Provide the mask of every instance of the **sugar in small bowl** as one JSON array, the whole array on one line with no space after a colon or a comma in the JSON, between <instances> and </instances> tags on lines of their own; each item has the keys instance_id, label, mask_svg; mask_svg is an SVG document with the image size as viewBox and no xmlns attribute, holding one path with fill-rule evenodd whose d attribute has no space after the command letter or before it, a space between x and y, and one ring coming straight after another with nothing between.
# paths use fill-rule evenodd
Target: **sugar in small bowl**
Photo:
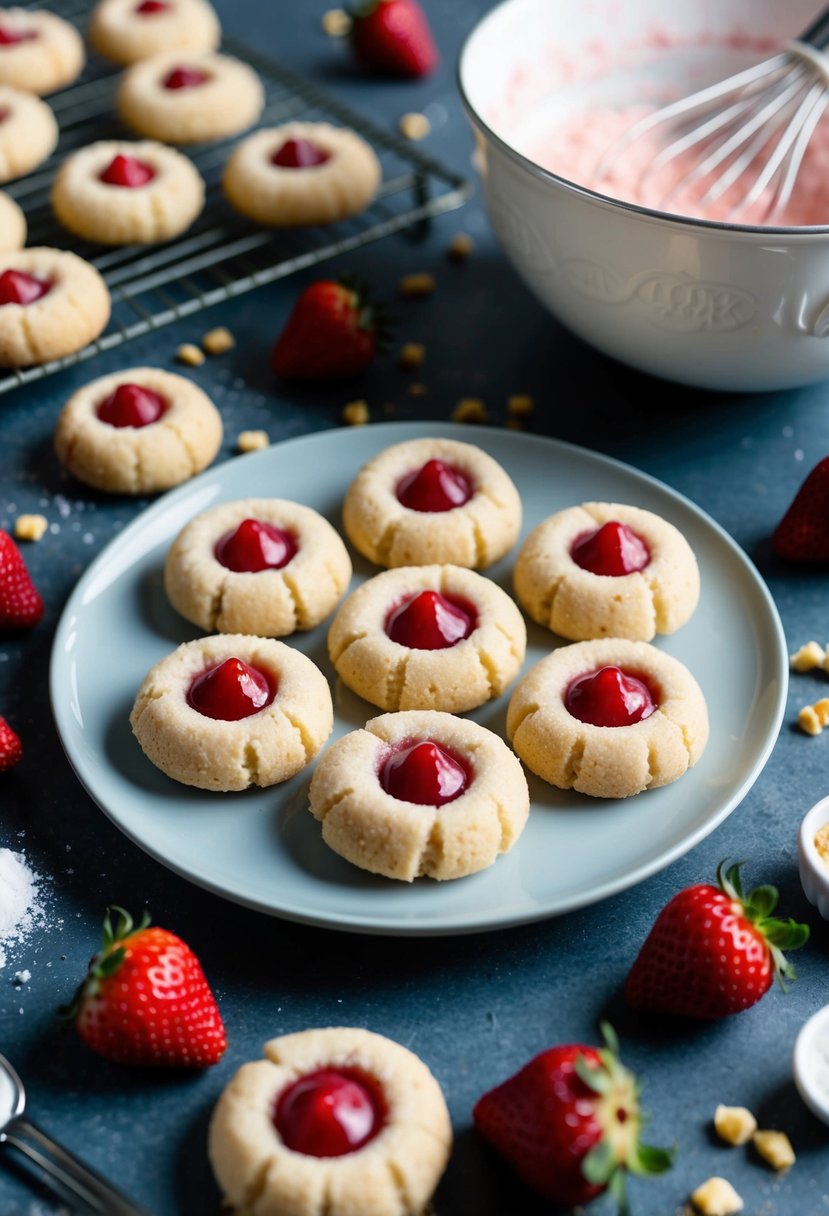
<instances>
[{"instance_id":1,"label":"sugar in small bowl","mask_svg":"<svg viewBox=\"0 0 829 1216\"><path fill-rule=\"evenodd\" d=\"M798 855L801 884L808 900L816 907L824 919L829 920L829 796L822 799L811 808L802 821L798 839Z\"/></svg>"}]
</instances>

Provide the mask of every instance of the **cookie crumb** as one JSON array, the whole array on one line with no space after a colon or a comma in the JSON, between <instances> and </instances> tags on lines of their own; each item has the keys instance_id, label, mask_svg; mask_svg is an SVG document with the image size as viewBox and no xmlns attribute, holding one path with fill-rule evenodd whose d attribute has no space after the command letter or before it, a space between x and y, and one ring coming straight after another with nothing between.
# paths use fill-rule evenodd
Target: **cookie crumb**
<instances>
[{"instance_id":1,"label":"cookie crumb","mask_svg":"<svg viewBox=\"0 0 829 1216\"><path fill-rule=\"evenodd\" d=\"M826 649L815 641L809 641L790 656L790 667L797 672L805 672L818 667L824 667L827 660Z\"/></svg>"},{"instance_id":2,"label":"cookie crumb","mask_svg":"<svg viewBox=\"0 0 829 1216\"><path fill-rule=\"evenodd\" d=\"M814 736L819 735L829 722L829 698L822 698L813 705L802 707L798 714L798 724L805 733Z\"/></svg>"},{"instance_id":3,"label":"cookie crumb","mask_svg":"<svg viewBox=\"0 0 829 1216\"><path fill-rule=\"evenodd\" d=\"M759 1155L775 1170L779 1172L788 1170L796 1161L796 1157L788 1136L784 1132L765 1130L759 1130L753 1134L753 1144Z\"/></svg>"},{"instance_id":4,"label":"cookie crumb","mask_svg":"<svg viewBox=\"0 0 829 1216\"><path fill-rule=\"evenodd\" d=\"M465 233L461 232L454 235L447 248L447 256L451 261L459 263L465 262L474 250L474 242L471 236Z\"/></svg>"},{"instance_id":5,"label":"cookie crumb","mask_svg":"<svg viewBox=\"0 0 829 1216\"><path fill-rule=\"evenodd\" d=\"M507 411L508 415L514 418L525 418L532 414L534 410L534 397L524 394L515 394L509 396L507 400Z\"/></svg>"},{"instance_id":6,"label":"cookie crumb","mask_svg":"<svg viewBox=\"0 0 829 1216\"><path fill-rule=\"evenodd\" d=\"M406 343L401 347L399 357L399 365L401 369L410 370L418 367L424 362L425 356L425 348L424 344L410 342L412 343Z\"/></svg>"},{"instance_id":7,"label":"cookie crumb","mask_svg":"<svg viewBox=\"0 0 829 1216\"><path fill-rule=\"evenodd\" d=\"M691 1201L697 1211L706 1216L730 1216L743 1210L744 1204L742 1199L731 1184L726 1180L715 1175L699 1186L691 1195Z\"/></svg>"},{"instance_id":8,"label":"cookie crumb","mask_svg":"<svg viewBox=\"0 0 829 1216\"><path fill-rule=\"evenodd\" d=\"M14 535L17 540L37 542L41 539L48 529L48 521L42 514L23 514L16 519L14 529Z\"/></svg>"},{"instance_id":9,"label":"cookie crumb","mask_svg":"<svg viewBox=\"0 0 829 1216\"><path fill-rule=\"evenodd\" d=\"M398 124L401 134L410 141L420 141L426 138L431 132L431 125L428 119L424 114L417 112L409 112L402 115Z\"/></svg>"},{"instance_id":10,"label":"cookie crumb","mask_svg":"<svg viewBox=\"0 0 829 1216\"><path fill-rule=\"evenodd\" d=\"M184 343L177 348L176 355L178 361L188 366L195 367L202 365L205 361L205 355L199 347L192 343Z\"/></svg>"},{"instance_id":11,"label":"cookie crumb","mask_svg":"<svg viewBox=\"0 0 829 1216\"><path fill-rule=\"evenodd\" d=\"M427 395L428 389L424 383L418 382L414 382L408 386L408 392L411 396L418 397Z\"/></svg>"},{"instance_id":12,"label":"cookie crumb","mask_svg":"<svg viewBox=\"0 0 829 1216\"><path fill-rule=\"evenodd\" d=\"M433 294L436 288L436 280L430 272L415 272L403 276L399 282L399 288L402 295L411 298L425 297Z\"/></svg>"},{"instance_id":13,"label":"cookie crumb","mask_svg":"<svg viewBox=\"0 0 829 1216\"><path fill-rule=\"evenodd\" d=\"M239 433L237 440L237 450L242 453L247 453L267 448L270 444L269 435L263 430L247 430Z\"/></svg>"},{"instance_id":14,"label":"cookie crumb","mask_svg":"<svg viewBox=\"0 0 829 1216\"><path fill-rule=\"evenodd\" d=\"M229 329L225 327L218 327L205 333L201 341L202 348L206 354L213 356L220 355L235 347L235 339Z\"/></svg>"},{"instance_id":15,"label":"cookie crumb","mask_svg":"<svg viewBox=\"0 0 829 1216\"><path fill-rule=\"evenodd\" d=\"M371 418L367 404L364 400L358 400L346 404L342 412L342 419L345 424L352 426L361 426L367 424Z\"/></svg>"},{"instance_id":16,"label":"cookie crumb","mask_svg":"<svg viewBox=\"0 0 829 1216\"><path fill-rule=\"evenodd\" d=\"M721 1139L733 1146L740 1146L747 1143L757 1129L756 1119L748 1109L743 1107L729 1107L721 1104L716 1107L714 1115L714 1126Z\"/></svg>"},{"instance_id":17,"label":"cookie crumb","mask_svg":"<svg viewBox=\"0 0 829 1216\"><path fill-rule=\"evenodd\" d=\"M340 38L348 36L351 30L353 22L349 14L342 8L328 10L322 15L321 23L324 33L330 37Z\"/></svg>"},{"instance_id":18,"label":"cookie crumb","mask_svg":"<svg viewBox=\"0 0 829 1216\"><path fill-rule=\"evenodd\" d=\"M451 414L451 419L456 422L465 423L485 423L488 417L485 405L481 399L470 397L460 399Z\"/></svg>"}]
</instances>

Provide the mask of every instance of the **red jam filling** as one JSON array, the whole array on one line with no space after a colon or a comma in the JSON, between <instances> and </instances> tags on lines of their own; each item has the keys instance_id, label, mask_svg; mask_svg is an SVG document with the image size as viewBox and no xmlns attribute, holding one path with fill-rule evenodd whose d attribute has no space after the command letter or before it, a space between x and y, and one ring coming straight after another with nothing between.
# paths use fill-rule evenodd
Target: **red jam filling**
<instances>
[{"instance_id":1,"label":"red jam filling","mask_svg":"<svg viewBox=\"0 0 829 1216\"><path fill-rule=\"evenodd\" d=\"M101 181L117 187L134 188L140 187L153 180L156 175L155 170L149 165L135 158L119 154L115 156L108 166L99 175Z\"/></svg>"},{"instance_id":2,"label":"red jam filling","mask_svg":"<svg viewBox=\"0 0 829 1216\"><path fill-rule=\"evenodd\" d=\"M320 1158L342 1156L360 1149L377 1135L385 1121L387 1109L381 1088L374 1078L356 1068L322 1068L293 1082L278 1097L274 1115L274 1123L286 1146L293 1151Z\"/></svg>"},{"instance_id":3,"label":"red jam filling","mask_svg":"<svg viewBox=\"0 0 829 1216\"><path fill-rule=\"evenodd\" d=\"M118 428L140 428L158 421L168 407L164 399L154 391L135 384L126 383L118 386L97 408L97 416L103 422Z\"/></svg>"},{"instance_id":4,"label":"red jam filling","mask_svg":"<svg viewBox=\"0 0 829 1216\"><path fill-rule=\"evenodd\" d=\"M327 162L330 158L331 154L311 141L303 138L286 140L274 154L271 159L273 164L285 168L308 168L318 166Z\"/></svg>"},{"instance_id":5,"label":"red jam filling","mask_svg":"<svg viewBox=\"0 0 829 1216\"><path fill-rule=\"evenodd\" d=\"M437 743L427 740L411 744L396 751L383 763L379 774L380 782L384 790L394 798L418 804L439 807L459 797L466 789L471 781L469 771L461 761Z\"/></svg>"},{"instance_id":6,"label":"red jam filling","mask_svg":"<svg viewBox=\"0 0 829 1216\"><path fill-rule=\"evenodd\" d=\"M38 39L39 35L38 31L31 29L14 29L7 26L0 25L0 48L5 47L12 47L22 43L32 41Z\"/></svg>"},{"instance_id":7,"label":"red jam filling","mask_svg":"<svg viewBox=\"0 0 829 1216\"><path fill-rule=\"evenodd\" d=\"M268 569L279 569L287 565L297 553L298 545L292 535L268 523L249 518L242 521L235 531L225 534L217 543L214 550L217 560L225 567L235 572L258 572Z\"/></svg>"},{"instance_id":8,"label":"red jam filling","mask_svg":"<svg viewBox=\"0 0 829 1216\"><path fill-rule=\"evenodd\" d=\"M11 112L9 108L0 108L0 125L7 120Z\"/></svg>"},{"instance_id":9,"label":"red jam filling","mask_svg":"<svg viewBox=\"0 0 829 1216\"><path fill-rule=\"evenodd\" d=\"M398 644L414 649L431 650L450 648L469 636L477 625L477 615L473 606L460 598L447 597L436 591L425 590L402 603L389 614L385 627L387 635Z\"/></svg>"},{"instance_id":10,"label":"red jam filling","mask_svg":"<svg viewBox=\"0 0 829 1216\"><path fill-rule=\"evenodd\" d=\"M609 727L627 726L645 719L655 712L657 704L651 689L643 679L624 671L616 666L610 665L574 679L566 690L564 698L565 706L571 715L583 722L598 726Z\"/></svg>"},{"instance_id":11,"label":"red jam filling","mask_svg":"<svg viewBox=\"0 0 829 1216\"><path fill-rule=\"evenodd\" d=\"M209 79L209 75L199 69L179 66L172 69L163 80L163 86L169 90L177 90L197 87L203 84Z\"/></svg>"},{"instance_id":12,"label":"red jam filling","mask_svg":"<svg viewBox=\"0 0 829 1216\"><path fill-rule=\"evenodd\" d=\"M397 486L396 495L401 504L409 509L420 512L443 512L465 504L472 496L472 486L465 475L438 459L432 459L418 469L403 477Z\"/></svg>"},{"instance_id":13,"label":"red jam filling","mask_svg":"<svg viewBox=\"0 0 829 1216\"><path fill-rule=\"evenodd\" d=\"M189 705L199 713L214 720L237 721L253 715L273 701L276 691L267 675L235 657L231 657L195 676L186 695Z\"/></svg>"},{"instance_id":14,"label":"red jam filling","mask_svg":"<svg viewBox=\"0 0 829 1216\"><path fill-rule=\"evenodd\" d=\"M581 568L598 575L609 576L621 576L641 570L649 564L651 554L644 540L626 525L615 521L609 521L596 531L577 537L571 549L571 557Z\"/></svg>"},{"instance_id":15,"label":"red jam filling","mask_svg":"<svg viewBox=\"0 0 829 1216\"><path fill-rule=\"evenodd\" d=\"M142 16L148 16L157 15L168 11L170 5L163 0L144 0L136 6L134 12Z\"/></svg>"},{"instance_id":16,"label":"red jam filling","mask_svg":"<svg viewBox=\"0 0 829 1216\"><path fill-rule=\"evenodd\" d=\"M45 296L52 288L52 282L37 279L21 271L7 270L0 274L0 306L8 304L28 305Z\"/></svg>"}]
</instances>

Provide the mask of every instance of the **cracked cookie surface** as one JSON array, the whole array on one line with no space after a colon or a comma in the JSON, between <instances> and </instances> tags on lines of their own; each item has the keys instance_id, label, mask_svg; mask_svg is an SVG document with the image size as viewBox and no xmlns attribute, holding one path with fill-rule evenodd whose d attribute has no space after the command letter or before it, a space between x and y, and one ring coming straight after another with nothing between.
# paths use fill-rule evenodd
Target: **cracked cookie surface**
<instances>
[{"instance_id":1,"label":"cracked cookie surface","mask_svg":"<svg viewBox=\"0 0 829 1216\"><path fill-rule=\"evenodd\" d=\"M80 480L96 488L115 493L140 494L156 492L177 485L203 470L214 458L220 447L223 431L220 413L200 387L182 376L150 367L130 368L96 379L76 392L65 405L59 417L54 438L56 451L63 464ZM112 426L97 415L102 403L123 385L136 385L158 394L167 407L155 423L141 426Z\"/></svg>"},{"instance_id":2,"label":"cracked cookie surface","mask_svg":"<svg viewBox=\"0 0 829 1216\"><path fill-rule=\"evenodd\" d=\"M0 190L0 251L19 249L25 244L27 229L24 213L15 201Z\"/></svg>"},{"instance_id":3,"label":"cracked cookie surface","mask_svg":"<svg viewBox=\"0 0 829 1216\"><path fill-rule=\"evenodd\" d=\"M0 253L0 275L10 272L37 280L46 289L30 303L5 303L0 306L0 367L25 367L63 357L81 350L101 334L110 317L110 297L105 282L95 267L73 253L46 247L34 247L25 249Z\"/></svg>"},{"instance_id":4,"label":"cracked cookie surface","mask_svg":"<svg viewBox=\"0 0 829 1216\"><path fill-rule=\"evenodd\" d=\"M310 812L322 823L322 838L334 851L362 869L406 882L423 875L438 880L456 879L483 870L514 845L525 825L530 808L527 783L518 759L496 734L471 721L433 710L384 714L367 722L364 729L352 732L335 742L318 762L309 791ZM399 798L386 791L381 778L382 766L400 750L425 741L439 746L464 767L468 781L460 794L436 806Z\"/></svg>"},{"instance_id":5,"label":"cracked cookie surface","mask_svg":"<svg viewBox=\"0 0 829 1216\"><path fill-rule=\"evenodd\" d=\"M400 568L382 572L358 587L341 605L328 633L329 655L341 679L353 691L384 710L432 709L463 713L501 694L520 670L526 651L526 627L518 607L496 583L470 570L449 564ZM386 631L390 614L423 592L432 592L467 604L475 617L470 633L453 644L439 649L422 649L395 642Z\"/></svg>"},{"instance_id":6,"label":"cracked cookie surface","mask_svg":"<svg viewBox=\"0 0 829 1216\"><path fill-rule=\"evenodd\" d=\"M700 590L699 570L692 549L678 529L660 516L637 507L614 503L588 502L551 515L530 533L519 552L514 573L514 588L519 601L532 619L568 640L585 640L607 636L649 641L657 634L671 634L688 620L696 608ZM571 550L580 539L615 521L629 528L646 546L650 560L639 570L616 576L595 573L578 565Z\"/></svg>"},{"instance_id":7,"label":"cracked cookie surface","mask_svg":"<svg viewBox=\"0 0 829 1216\"><path fill-rule=\"evenodd\" d=\"M709 729L705 698L695 679L682 663L646 642L607 638L563 646L543 659L524 676L513 693L507 713L507 737L529 769L554 786L604 798L621 798L673 782L698 760L706 745ZM655 694L655 708L651 715L629 725L605 726L579 720L566 708L565 697L574 680L612 664L646 681Z\"/></svg>"},{"instance_id":8,"label":"cracked cookie surface","mask_svg":"<svg viewBox=\"0 0 829 1216\"><path fill-rule=\"evenodd\" d=\"M347 491L343 509L344 530L356 548L371 561L381 566L396 567L446 562L474 569L483 569L501 558L514 544L520 532L522 516L521 501L515 485L498 463L477 446L453 440L427 438L393 445L377 454L361 469ZM428 511L410 509L401 502L397 492L402 481L431 461L440 461L465 479L470 495L466 502L451 509Z\"/></svg>"},{"instance_id":9,"label":"cracked cookie surface","mask_svg":"<svg viewBox=\"0 0 829 1216\"><path fill-rule=\"evenodd\" d=\"M133 732L147 758L172 779L197 788L221 791L239 791L254 785L265 787L287 780L305 767L318 753L333 729L333 709L328 682L313 662L301 653L276 640L245 635L220 635L186 642L152 668L141 685L129 718ZM241 660L266 676L275 692L271 701L258 711L240 720L216 720L192 708L186 696L194 681L207 670L231 657Z\"/></svg>"},{"instance_id":10,"label":"cracked cookie surface","mask_svg":"<svg viewBox=\"0 0 829 1216\"><path fill-rule=\"evenodd\" d=\"M30 93L0 83L0 183L24 176L32 171L51 155L58 141L58 126L51 109L44 101Z\"/></svg>"},{"instance_id":11,"label":"cracked cookie surface","mask_svg":"<svg viewBox=\"0 0 829 1216\"><path fill-rule=\"evenodd\" d=\"M246 499L220 505L204 513L187 524L172 545L165 564L164 582L168 598L181 615L204 629L278 637L313 628L329 615L349 585L352 571L349 555L340 537L324 517L311 508L283 499ZM228 569L216 555L217 544L247 519L269 524L291 536L297 550L284 566L252 572Z\"/></svg>"},{"instance_id":12,"label":"cracked cookie surface","mask_svg":"<svg viewBox=\"0 0 829 1216\"><path fill-rule=\"evenodd\" d=\"M152 11L146 11L137 0L99 0L89 17L88 36L90 44L97 52L118 65L126 66L143 59L174 50L197 53L214 50L219 44L221 36L219 20L212 6L204 0L170 0Z\"/></svg>"},{"instance_id":13,"label":"cracked cookie surface","mask_svg":"<svg viewBox=\"0 0 829 1216\"><path fill-rule=\"evenodd\" d=\"M265 1059L244 1064L225 1087L214 1110L209 1128L208 1149L212 1168L227 1201L238 1212L272 1216L422 1216L447 1163L452 1143L451 1123L440 1087L424 1062L407 1049L385 1037L363 1029L338 1027L302 1031L273 1039L264 1046ZM280 1096L293 1084L322 1070L354 1070L380 1086L385 1114L379 1131L360 1148L339 1156L319 1157L289 1149L278 1130L274 1115Z\"/></svg>"}]
</instances>

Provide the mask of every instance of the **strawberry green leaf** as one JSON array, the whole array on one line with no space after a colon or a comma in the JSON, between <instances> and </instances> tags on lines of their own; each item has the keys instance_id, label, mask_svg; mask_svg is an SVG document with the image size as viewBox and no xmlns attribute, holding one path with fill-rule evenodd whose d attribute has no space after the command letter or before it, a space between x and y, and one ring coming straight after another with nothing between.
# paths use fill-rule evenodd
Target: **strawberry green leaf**
<instances>
[{"instance_id":1,"label":"strawberry green leaf","mask_svg":"<svg viewBox=\"0 0 829 1216\"><path fill-rule=\"evenodd\" d=\"M781 950L791 950L800 948L808 941L810 933L809 925L789 920L771 920L764 922L762 927L766 938L769 943Z\"/></svg>"},{"instance_id":2,"label":"strawberry green leaf","mask_svg":"<svg viewBox=\"0 0 829 1216\"><path fill-rule=\"evenodd\" d=\"M94 979L106 979L115 974L123 962L126 952L124 946L120 946L99 957L89 970Z\"/></svg>"},{"instance_id":3,"label":"strawberry green leaf","mask_svg":"<svg viewBox=\"0 0 829 1216\"><path fill-rule=\"evenodd\" d=\"M602 1139L589 1151L582 1161L581 1168L584 1178L593 1185L606 1186L619 1166L611 1143L607 1139Z\"/></svg>"},{"instance_id":4,"label":"strawberry green leaf","mask_svg":"<svg viewBox=\"0 0 829 1216\"><path fill-rule=\"evenodd\" d=\"M671 1168L675 1155L675 1150L648 1145L639 1143L626 1163L631 1172L640 1176L655 1176L663 1173Z\"/></svg>"},{"instance_id":5,"label":"strawberry green leaf","mask_svg":"<svg viewBox=\"0 0 829 1216\"><path fill-rule=\"evenodd\" d=\"M618 1057L620 1050L619 1040L614 1028L607 1020L600 1023L600 1030L604 1042L607 1048L614 1057Z\"/></svg>"},{"instance_id":6,"label":"strawberry green leaf","mask_svg":"<svg viewBox=\"0 0 829 1216\"><path fill-rule=\"evenodd\" d=\"M770 915L776 906L779 898L779 894L776 888L770 885L764 885L753 889L746 898L745 905L746 911L750 920L764 919Z\"/></svg>"},{"instance_id":7,"label":"strawberry green leaf","mask_svg":"<svg viewBox=\"0 0 829 1216\"><path fill-rule=\"evenodd\" d=\"M627 1197L626 1188L626 1177L624 1169L617 1169L610 1179L608 1185L608 1192L615 1201L617 1205L617 1212L618 1216L629 1216L630 1210Z\"/></svg>"},{"instance_id":8,"label":"strawberry green leaf","mask_svg":"<svg viewBox=\"0 0 829 1216\"><path fill-rule=\"evenodd\" d=\"M588 1088L597 1094L604 1094L609 1091L611 1079L606 1070L594 1064L590 1064L584 1056L580 1054L574 1062L574 1069L577 1075Z\"/></svg>"}]
</instances>

